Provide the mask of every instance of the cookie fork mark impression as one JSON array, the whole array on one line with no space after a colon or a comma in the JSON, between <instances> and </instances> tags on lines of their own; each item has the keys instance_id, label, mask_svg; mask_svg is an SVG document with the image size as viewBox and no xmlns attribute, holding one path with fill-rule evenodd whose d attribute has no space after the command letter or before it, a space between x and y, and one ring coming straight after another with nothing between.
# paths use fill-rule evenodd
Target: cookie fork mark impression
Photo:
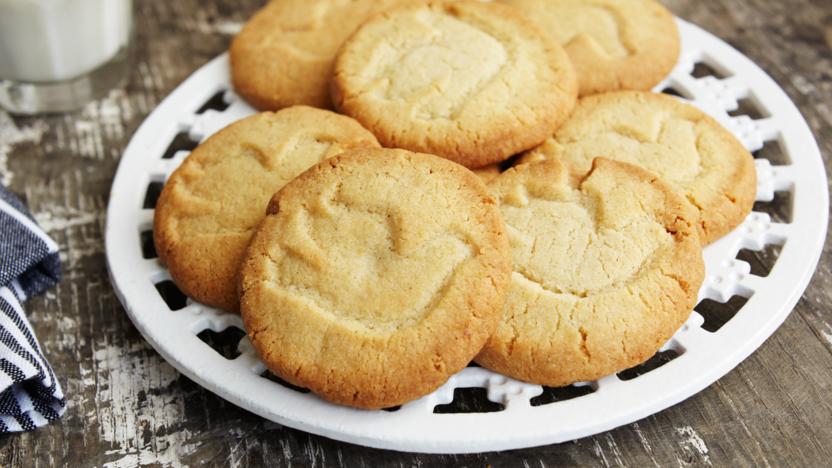
<instances>
[{"instance_id":1,"label":"cookie fork mark impression","mask_svg":"<svg viewBox=\"0 0 832 468\"><path fill-rule=\"evenodd\" d=\"M289 183L272 199L268 214L252 240L242 271L242 315L253 345L269 369L290 383L306 387L330 401L363 408L380 408L398 405L433 391L470 362L496 327L501 315L510 273L508 245L498 208L477 176L456 164L434 156L399 150L356 150L321 163Z\"/></svg>"},{"instance_id":2,"label":"cookie fork mark impression","mask_svg":"<svg viewBox=\"0 0 832 468\"><path fill-rule=\"evenodd\" d=\"M413 216L377 203L363 207L361 201L354 199L319 200L318 206L309 211L301 207L287 219L282 236L275 241L287 252L286 256L272 263L267 275L274 291L282 300L306 304L310 312L333 322L348 323L352 327L367 333L384 330L389 331L418 324L453 281L460 268L473 254L473 247L459 235L441 234L427 238L413 228L418 222ZM310 283L295 276L298 272L305 272L312 277L320 275L341 279L337 281ZM388 315L392 303L397 309L396 315ZM330 234L339 236L338 242L332 242ZM334 196L341 198L348 195L339 192Z\"/></svg>"},{"instance_id":3,"label":"cookie fork mark impression","mask_svg":"<svg viewBox=\"0 0 832 468\"><path fill-rule=\"evenodd\" d=\"M582 181L568 175L564 167L555 160L520 165L499 176L488 185L499 201L508 229L512 250L514 271L502 322L476 360L482 365L515 378L554 387L596 379L641 363L657 351L690 315L705 271L695 224L696 210L653 175L632 165L597 158L591 171Z\"/></svg>"}]
</instances>

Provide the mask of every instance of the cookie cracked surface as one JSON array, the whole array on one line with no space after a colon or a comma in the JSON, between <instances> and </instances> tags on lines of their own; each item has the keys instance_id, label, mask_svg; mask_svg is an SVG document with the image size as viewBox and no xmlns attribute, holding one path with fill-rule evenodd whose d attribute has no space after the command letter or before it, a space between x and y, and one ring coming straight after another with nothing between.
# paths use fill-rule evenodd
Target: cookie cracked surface
<instances>
[{"instance_id":1,"label":"cookie cracked surface","mask_svg":"<svg viewBox=\"0 0 832 468\"><path fill-rule=\"evenodd\" d=\"M434 2L419 6L394 8L376 16L363 25L344 45L336 60L333 82L333 101L339 110L355 118L376 134L383 145L440 155L471 168L486 166L541 143L571 112L577 95L577 83L571 63L562 48L516 11L503 5L466 1Z\"/></svg>"},{"instance_id":2,"label":"cookie cracked surface","mask_svg":"<svg viewBox=\"0 0 832 468\"><path fill-rule=\"evenodd\" d=\"M593 96L581 99L572 116L549 140L523 157L523 161L558 158L577 176L585 175L591 168L593 157L601 156L638 165L658 175L698 208L700 213L699 229L703 244L711 243L728 233L744 221L753 208L757 183L753 157L733 135L712 118L693 106L667 95L645 92L619 92Z\"/></svg>"},{"instance_id":3,"label":"cookie cracked surface","mask_svg":"<svg viewBox=\"0 0 832 468\"><path fill-rule=\"evenodd\" d=\"M328 111L299 106L273 113L266 112L237 121L210 137L193 151L167 181L158 201L154 215L154 241L161 261L166 264L175 283L188 296L199 302L233 312L238 310L238 273L245 249L257 225L263 218L271 196L296 176L320 161L353 148L378 146L375 137L354 120Z\"/></svg>"},{"instance_id":4,"label":"cookie cracked surface","mask_svg":"<svg viewBox=\"0 0 832 468\"><path fill-rule=\"evenodd\" d=\"M481 348L500 320L510 273L508 244L497 206L478 177L462 167L438 157L401 150L354 150L319 164L285 186L272 200L268 214L251 242L242 271L242 315L252 343L267 367L286 381L307 388L333 402L364 408L381 408L399 405L435 390L453 374L465 367Z\"/></svg>"},{"instance_id":5,"label":"cookie cracked surface","mask_svg":"<svg viewBox=\"0 0 832 468\"><path fill-rule=\"evenodd\" d=\"M596 379L639 364L654 354L686 320L695 304L705 270L695 223L696 210L655 176L633 165L597 158L589 175L582 179L571 177L557 160L520 165L498 176L488 186L500 204L512 250L513 272L504 314L500 325L477 358L478 364L514 378L553 387Z\"/></svg>"},{"instance_id":6,"label":"cookie cracked surface","mask_svg":"<svg viewBox=\"0 0 832 468\"><path fill-rule=\"evenodd\" d=\"M571 59L577 73L581 96L620 90L649 90L667 76L676 64L680 53L680 37L673 15L656 0L498 0L520 10L562 45Z\"/></svg>"}]
</instances>

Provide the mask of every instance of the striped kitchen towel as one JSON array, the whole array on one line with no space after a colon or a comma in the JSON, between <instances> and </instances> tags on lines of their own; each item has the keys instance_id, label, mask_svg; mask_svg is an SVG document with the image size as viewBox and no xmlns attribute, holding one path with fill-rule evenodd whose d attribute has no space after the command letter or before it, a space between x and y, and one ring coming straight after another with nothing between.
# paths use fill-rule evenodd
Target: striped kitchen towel
<instances>
[{"instance_id":1,"label":"striped kitchen towel","mask_svg":"<svg viewBox=\"0 0 832 468\"><path fill-rule=\"evenodd\" d=\"M21 305L27 299L56 284L60 276L60 263L57 244L40 228L20 201L0 185L0 433L27 431L32 430L58 418L63 414L66 404L63 392L50 365L44 356Z\"/></svg>"}]
</instances>

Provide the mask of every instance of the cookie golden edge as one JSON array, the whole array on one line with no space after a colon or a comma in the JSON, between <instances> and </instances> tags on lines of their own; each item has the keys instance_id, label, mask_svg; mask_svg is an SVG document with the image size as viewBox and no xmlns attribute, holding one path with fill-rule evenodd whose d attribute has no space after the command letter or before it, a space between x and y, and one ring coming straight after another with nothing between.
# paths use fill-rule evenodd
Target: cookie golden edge
<instances>
[{"instance_id":1,"label":"cookie golden edge","mask_svg":"<svg viewBox=\"0 0 832 468\"><path fill-rule=\"evenodd\" d=\"M269 370L294 385L310 389L314 393L333 403L364 409L379 409L393 407L414 400L435 390L470 363L491 335L501 319L511 271L509 246L502 218L493 199L480 179L462 166L435 156L396 149L361 149L347 152L324 161L306 171L274 195L268 207L268 216L262 222L249 246L242 270L240 285L242 318L249 337L258 355ZM432 166L433 170L456 174L461 185L473 191L482 206L481 210L472 213L476 222L481 223L488 233L492 250L480 253L485 270L487 287L477 287L463 292L470 319L460 319L463 326L458 330L444 330L440 333L456 334L465 346L441 346L441 364L434 359L435 349L408 349L406 362L412 365L390 370L389 375L368 374L361 367L349 371L350 381L328 382L317 365L285 360L285 354L280 353L278 347L263 330L267 328L267 319L259 312L264 306L254 292L266 272L256 260L270 243L267 233L273 217L281 213L281 202L289 198L303 198L303 186L311 179L319 177L322 172L330 170L353 159L376 158L380 165L392 155L420 160ZM475 319L479 326L472 326L471 318Z\"/></svg>"},{"instance_id":2,"label":"cookie golden edge","mask_svg":"<svg viewBox=\"0 0 832 468\"><path fill-rule=\"evenodd\" d=\"M548 367L535 364L537 360L558 360L558 350L537 342L507 342L499 339L499 332L495 333L474 361L488 369L519 380L552 387L561 387L580 382L589 382L627 369L642 363L654 355L676 332L687 320L697 302L698 293L704 278L704 262L697 228L695 208L655 175L636 166L600 157L594 160L592 170L584 177L577 179L579 185L594 172L600 170L613 170L638 179L650 185L663 194L667 210L662 223L680 247L678 257L664 259L660 265L663 274L673 280L672 286L648 297L653 302L645 307L660 308L667 303L674 309L656 320L645 321L645 326L636 340L628 341L625 355L604 355L600 363L593 366L564 364ZM565 167L555 159L518 164L500 177L518 177L518 171L529 171L533 177L539 171L566 171ZM606 343L616 343L628 338L609 333L604 339ZM510 357L519 353L536 357L531 362ZM497 179L488 184L492 190L501 181ZM564 178L575 177L565 173Z\"/></svg>"},{"instance_id":3,"label":"cookie golden edge","mask_svg":"<svg viewBox=\"0 0 832 468\"><path fill-rule=\"evenodd\" d=\"M560 65L550 68L562 79L554 86L559 98L544 102L547 107L538 122L532 125L516 122L512 125L502 125L488 129L480 129L488 138L467 138L468 141L457 141L453 138L431 139L415 142L408 138L402 139L386 128L383 121L375 118L372 111L367 111L349 90L349 85L345 82L344 57L355 52L351 51L363 26L357 30L345 41L336 57L333 76L330 82L330 97L337 111L353 117L374 133L384 147L398 148L438 155L472 169L480 168L507 160L512 156L539 145L570 116L577 101L578 93L578 79L571 61L562 47L540 28L514 8L496 3L486 3L469 0L446 0L442 1L427 1L421 5L396 7L372 17L364 25L374 21L382 21L392 15L403 11L425 8L441 8L452 11L466 7L491 8L501 16L510 17L524 29L530 31L545 44L549 65Z\"/></svg>"},{"instance_id":4,"label":"cookie golden edge","mask_svg":"<svg viewBox=\"0 0 832 468\"><path fill-rule=\"evenodd\" d=\"M715 202L697 205L700 210L699 228L702 245L708 245L727 235L744 222L753 209L757 194L757 174L753 156L746 149L728 130L723 128L716 120L707 115L703 115L703 120L710 126L723 132L722 137L726 150L739 161L730 176L730 183L726 185L722 193L728 204ZM698 201L691 200L695 205Z\"/></svg>"},{"instance_id":5,"label":"cookie golden edge","mask_svg":"<svg viewBox=\"0 0 832 468\"><path fill-rule=\"evenodd\" d=\"M174 186L179 179L178 175L186 171L193 165L199 165L200 154L208 145L212 145L226 134L235 132L246 127L249 119L272 118L278 114L294 114L296 118L302 118L303 114L314 113L328 116L338 120L349 119L349 117L325 110L306 106L294 106L276 111L265 111L237 120L217 132L198 145L182 163L167 179L154 209L153 228L154 245L160 262L167 268L174 283L183 294L197 302L233 313L239 314L239 264L233 265L216 262L204 266L202 261L194 261L195 254L178 245L182 236L178 233L174 222L176 209L171 199ZM378 143L374 136L355 121L350 121L357 128L366 133L367 144L378 147Z\"/></svg>"}]
</instances>

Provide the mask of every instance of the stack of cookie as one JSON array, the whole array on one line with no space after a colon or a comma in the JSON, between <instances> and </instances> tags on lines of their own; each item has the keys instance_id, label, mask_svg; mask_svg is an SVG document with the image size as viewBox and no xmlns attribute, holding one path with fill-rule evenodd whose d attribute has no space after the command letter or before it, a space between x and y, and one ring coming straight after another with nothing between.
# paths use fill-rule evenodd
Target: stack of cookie
<instances>
[{"instance_id":1,"label":"stack of cookie","mask_svg":"<svg viewBox=\"0 0 832 468\"><path fill-rule=\"evenodd\" d=\"M263 112L232 124L200 144L168 180L157 205L154 228L157 250L180 289L196 301L242 315L252 344L270 371L331 401L362 408L396 406L431 392L472 361L517 379L555 387L596 379L641 363L653 355L689 317L704 277L702 247L733 230L751 210L756 184L752 157L727 130L697 109L675 98L647 92L667 75L679 56L679 38L672 15L654 0L503 0L499 2L395 0L273 0L252 18L231 45L234 90Z\"/></svg>"}]
</instances>

